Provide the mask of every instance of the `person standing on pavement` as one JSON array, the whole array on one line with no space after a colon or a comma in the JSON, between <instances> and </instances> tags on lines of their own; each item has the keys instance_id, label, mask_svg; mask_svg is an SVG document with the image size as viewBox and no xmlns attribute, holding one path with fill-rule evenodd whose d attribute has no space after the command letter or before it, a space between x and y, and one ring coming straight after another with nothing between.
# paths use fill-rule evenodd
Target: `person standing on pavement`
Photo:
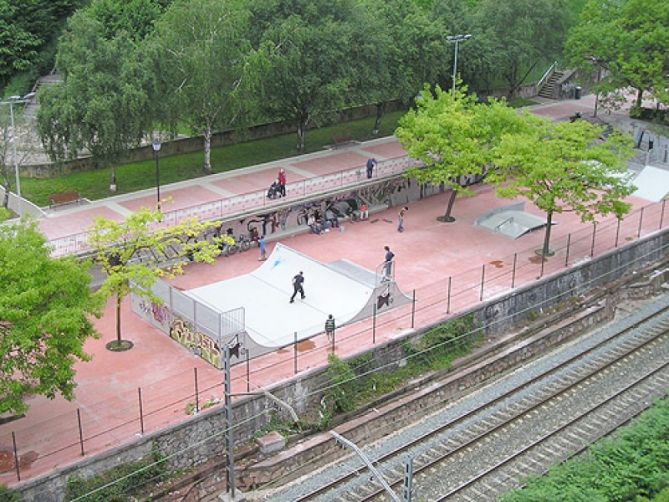
<instances>
[{"instance_id":1,"label":"person standing on pavement","mask_svg":"<svg viewBox=\"0 0 669 502\"><path fill-rule=\"evenodd\" d=\"M335 321L332 314L329 314L329 315L325 323L325 331L328 338L329 343L331 344L334 342L335 330Z\"/></svg>"},{"instance_id":2,"label":"person standing on pavement","mask_svg":"<svg viewBox=\"0 0 669 502\"><path fill-rule=\"evenodd\" d=\"M398 229L397 227L398 232L403 232L404 230L404 219L405 215L409 208L405 206L399 211L398 216Z\"/></svg>"},{"instance_id":3,"label":"person standing on pavement","mask_svg":"<svg viewBox=\"0 0 669 502\"><path fill-rule=\"evenodd\" d=\"M366 164L366 168L367 178L370 179L373 177L373 172L374 168L377 164L377 160L373 158L369 158Z\"/></svg>"},{"instance_id":4,"label":"person standing on pavement","mask_svg":"<svg viewBox=\"0 0 669 502\"><path fill-rule=\"evenodd\" d=\"M280 194L281 198L286 196L286 174L284 169L280 167L278 174L278 179Z\"/></svg>"},{"instance_id":5,"label":"person standing on pavement","mask_svg":"<svg viewBox=\"0 0 669 502\"><path fill-rule=\"evenodd\" d=\"M385 253L383 277L381 282L385 282L390 280L391 276L394 257L394 253L390 250L389 246L384 246Z\"/></svg>"},{"instance_id":6,"label":"person standing on pavement","mask_svg":"<svg viewBox=\"0 0 669 502\"><path fill-rule=\"evenodd\" d=\"M266 259L266 255L265 236L263 235L258 239L258 243L260 254L259 261L265 261Z\"/></svg>"},{"instance_id":7,"label":"person standing on pavement","mask_svg":"<svg viewBox=\"0 0 669 502\"><path fill-rule=\"evenodd\" d=\"M301 271L296 275L295 275L292 282L293 286L293 293L290 299L290 303L293 303L295 297L299 292L301 296L301 299L305 300L305 295L303 287L304 279L303 272Z\"/></svg>"}]
</instances>

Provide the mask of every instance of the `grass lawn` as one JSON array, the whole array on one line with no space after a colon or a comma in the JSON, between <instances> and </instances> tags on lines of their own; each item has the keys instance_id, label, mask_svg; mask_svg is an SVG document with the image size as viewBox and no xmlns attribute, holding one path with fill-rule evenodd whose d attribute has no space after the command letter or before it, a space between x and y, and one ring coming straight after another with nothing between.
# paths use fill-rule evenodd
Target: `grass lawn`
<instances>
[{"instance_id":1,"label":"grass lawn","mask_svg":"<svg viewBox=\"0 0 669 502\"><path fill-rule=\"evenodd\" d=\"M272 161L296 155L296 134L288 134L279 136L226 146L214 148L211 153L212 168L215 173L227 171ZM111 194L108 189L111 176L111 168L103 168L95 170L88 171L47 179L21 178L22 195L41 207L48 205L48 197L56 192L76 191L83 197L93 200L107 197ZM308 131L306 138L306 153L322 150L324 146L331 144L333 136L346 135L362 141L393 134L399 119L405 112L399 111L384 115L379 136L372 135L374 117L354 121ZM203 158L202 152L160 157L160 185L196 178L204 175L202 168ZM128 193L155 186L155 162L150 160L126 164L117 167L117 194Z\"/></svg>"}]
</instances>

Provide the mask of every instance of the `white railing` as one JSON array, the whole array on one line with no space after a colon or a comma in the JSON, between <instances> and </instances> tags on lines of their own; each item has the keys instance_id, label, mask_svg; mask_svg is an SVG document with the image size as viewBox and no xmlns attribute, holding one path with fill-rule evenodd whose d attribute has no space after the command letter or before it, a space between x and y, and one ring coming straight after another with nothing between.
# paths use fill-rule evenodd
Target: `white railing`
<instances>
[{"instance_id":1,"label":"white railing","mask_svg":"<svg viewBox=\"0 0 669 502\"><path fill-rule=\"evenodd\" d=\"M556 60L546 71L538 82L536 88L538 93L541 89L548 79L552 74L557 66L558 62Z\"/></svg>"}]
</instances>

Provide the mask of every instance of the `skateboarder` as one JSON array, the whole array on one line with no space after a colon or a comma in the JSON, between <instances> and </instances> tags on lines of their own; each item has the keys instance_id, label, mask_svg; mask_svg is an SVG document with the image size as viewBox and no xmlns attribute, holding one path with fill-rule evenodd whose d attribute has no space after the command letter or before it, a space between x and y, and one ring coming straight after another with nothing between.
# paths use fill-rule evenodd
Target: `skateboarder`
<instances>
[{"instance_id":1,"label":"skateboarder","mask_svg":"<svg viewBox=\"0 0 669 502\"><path fill-rule=\"evenodd\" d=\"M394 253L390 250L389 246L384 246L385 253L383 277L381 282L385 282L390 280L391 276L392 269L394 257Z\"/></svg>"},{"instance_id":2,"label":"skateboarder","mask_svg":"<svg viewBox=\"0 0 669 502\"><path fill-rule=\"evenodd\" d=\"M305 299L305 295L303 287L304 279L303 272L301 271L296 275L295 275L292 282L293 286L293 293L290 299L290 303L293 303L295 297L299 292L301 296L301 299Z\"/></svg>"}]
</instances>

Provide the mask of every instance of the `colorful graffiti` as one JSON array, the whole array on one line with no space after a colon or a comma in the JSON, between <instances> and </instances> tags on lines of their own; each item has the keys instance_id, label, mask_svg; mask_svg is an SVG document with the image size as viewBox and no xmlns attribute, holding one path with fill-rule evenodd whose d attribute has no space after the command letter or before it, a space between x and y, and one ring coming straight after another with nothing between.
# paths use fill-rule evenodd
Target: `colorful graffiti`
<instances>
[{"instance_id":1,"label":"colorful graffiti","mask_svg":"<svg viewBox=\"0 0 669 502\"><path fill-rule=\"evenodd\" d=\"M171 338L211 364L217 368L220 368L221 356L221 352L217 343L209 337L203 334L193 330L190 324L176 317L171 324L169 333Z\"/></svg>"},{"instance_id":2,"label":"colorful graffiti","mask_svg":"<svg viewBox=\"0 0 669 502\"><path fill-rule=\"evenodd\" d=\"M138 305L140 312L148 318L152 318L156 322L166 328L167 328L171 318L169 310L166 305L161 305L141 299Z\"/></svg>"}]
</instances>

